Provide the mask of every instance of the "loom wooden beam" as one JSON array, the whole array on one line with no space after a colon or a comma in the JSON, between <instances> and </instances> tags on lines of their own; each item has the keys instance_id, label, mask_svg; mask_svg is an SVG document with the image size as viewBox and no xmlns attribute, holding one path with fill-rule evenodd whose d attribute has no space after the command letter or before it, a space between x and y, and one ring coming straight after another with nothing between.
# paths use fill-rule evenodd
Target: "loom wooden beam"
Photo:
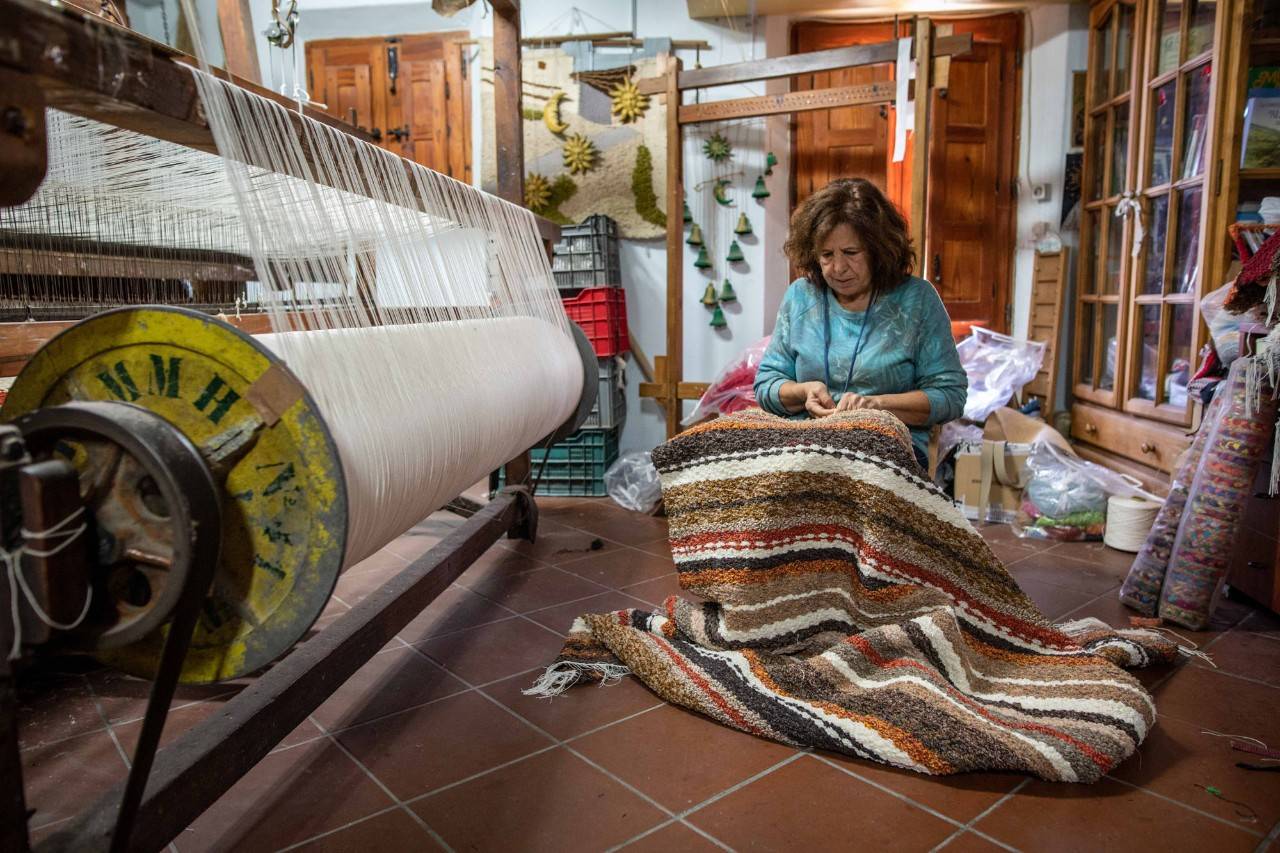
<instances>
[{"instance_id":1,"label":"loom wooden beam","mask_svg":"<svg viewBox=\"0 0 1280 853\"><path fill-rule=\"evenodd\" d=\"M678 82L682 69L682 61L672 53L666 57L665 69L667 174L666 187L667 307L667 352L664 358L655 360L655 373L667 388L663 403L666 410L667 432L669 438L679 432L682 406L675 389L683 370L683 238L684 224L680 212L684 204L682 148L679 115L681 97Z\"/></svg>"},{"instance_id":2,"label":"loom wooden beam","mask_svg":"<svg viewBox=\"0 0 1280 853\"><path fill-rule=\"evenodd\" d=\"M227 72L259 85L262 80L250 9L249 0L218 0L217 13L224 50Z\"/></svg>"},{"instance_id":3,"label":"loom wooden beam","mask_svg":"<svg viewBox=\"0 0 1280 853\"><path fill-rule=\"evenodd\" d=\"M524 170L522 100L522 74L520 54L520 17L518 3L508 1L493 3L494 103L497 185L498 196L521 206L524 202Z\"/></svg>"},{"instance_id":4,"label":"loom wooden beam","mask_svg":"<svg viewBox=\"0 0 1280 853\"><path fill-rule=\"evenodd\" d=\"M919 263L918 268L923 274L929 257L927 242L927 210L928 196L927 189L928 159L930 154L929 137L929 118L932 63L919 58L933 56L934 35L932 21L927 18L921 18L916 21L913 51L917 58L911 176L911 236L918 253Z\"/></svg>"},{"instance_id":5,"label":"loom wooden beam","mask_svg":"<svg viewBox=\"0 0 1280 853\"><path fill-rule=\"evenodd\" d=\"M897 40L885 42L802 53L768 59L726 64L681 72L678 83L679 90L709 87L823 72L843 68L896 61ZM972 49L972 33L939 38L932 47L931 57L950 56L967 53ZM661 75L636 81L637 87L645 94L659 94L665 91L665 77Z\"/></svg>"},{"instance_id":6,"label":"loom wooden beam","mask_svg":"<svg viewBox=\"0 0 1280 853\"><path fill-rule=\"evenodd\" d=\"M880 103L887 104L894 102L894 83L887 81L814 90L804 90L780 94L686 105L679 108L679 120L681 125L748 117L753 117L831 108Z\"/></svg>"}]
</instances>

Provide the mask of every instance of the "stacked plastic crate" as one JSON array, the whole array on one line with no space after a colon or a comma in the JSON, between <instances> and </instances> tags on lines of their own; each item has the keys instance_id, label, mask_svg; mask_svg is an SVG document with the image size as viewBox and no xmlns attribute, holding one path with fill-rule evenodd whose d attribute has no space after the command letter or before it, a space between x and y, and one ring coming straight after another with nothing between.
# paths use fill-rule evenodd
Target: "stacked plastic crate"
<instances>
[{"instance_id":1,"label":"stacked plastic crate","mask_svg":"<svg viewBox=\"0 0 1280 853\"><path fill-rule=\"evenodd\" d=\"M555 246L551 267L568 317L583 328L596 353L599 373L599 392L596 405L581 430L546 451L546 465L542 466L544 451L540 448L531 449L534 476L543 467L536 492L541 495L605 496L604 472L618 457L619 436L626 416L624 354L630 350L626 317L625 294L621 286L617 225L611 218L598 214L587 218L582 224L562 227L562 238Z\"/></svg>"}]
</instances>

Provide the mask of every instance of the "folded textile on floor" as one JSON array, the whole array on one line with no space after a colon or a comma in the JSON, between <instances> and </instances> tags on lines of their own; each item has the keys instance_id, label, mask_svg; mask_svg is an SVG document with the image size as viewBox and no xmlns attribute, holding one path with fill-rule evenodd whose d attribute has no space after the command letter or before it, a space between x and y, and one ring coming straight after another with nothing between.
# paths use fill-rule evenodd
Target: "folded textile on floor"
<instances>
[{"instance_id":1,"label":"folded textile on floor","mask_svg":"<svg viewBox=\"0 0 1280 853\"><path fill-rule=\"evenodd\" d=\"M1158 633L1137 629L1113 630L1094 618L1054 626L1023 593L963 514L917 467L905 426L887 412L859 411L798 423L753 410L694 427L652 452L662 482L671 546L682 588L709 600L705 604L671 596L661 612L626 610L577 618L560 655L528 693L553 696L576 683L607 681L631 672L665 699L744 731L795 746L821 747L934 775L983 770L1021 771L1048 780L1093 782L1135 751L1156 719L1150 694L1121 668L1174 660L1178 647Z\"/></svg>"}]
</instances>

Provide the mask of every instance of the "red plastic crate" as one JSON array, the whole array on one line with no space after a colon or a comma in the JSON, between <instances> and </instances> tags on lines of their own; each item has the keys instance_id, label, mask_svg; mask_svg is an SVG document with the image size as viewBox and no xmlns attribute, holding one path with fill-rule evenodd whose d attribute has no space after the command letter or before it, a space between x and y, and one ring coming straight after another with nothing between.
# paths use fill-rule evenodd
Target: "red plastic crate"
<instances>
[{"instance_id":1,"label":"red plastic crate","mask_svg":"<svg viewBox=\"0 0 1280 853\"><path fill-rule=\"evenodd\" d=\"M619 287L597 287L585 289L578 296L562 299L567 316L582 328L592 345L597 357L608 358L629 351L629 343L624 290Z\"/></svg>"}]
</instances>

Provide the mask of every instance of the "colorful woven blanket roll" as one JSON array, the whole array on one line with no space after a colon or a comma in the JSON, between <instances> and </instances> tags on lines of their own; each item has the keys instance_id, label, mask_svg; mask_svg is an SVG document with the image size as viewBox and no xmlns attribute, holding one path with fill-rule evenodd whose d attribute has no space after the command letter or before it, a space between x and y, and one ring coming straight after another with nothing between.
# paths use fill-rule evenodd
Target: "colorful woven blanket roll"
<instances>
[{"instance_id":1,"label":"colorful woven blanket roll","mask_svg":"<svg viewBox=\"0 0 1280 853\"><path fill-rule=\"evenodd\" d=\"M671 548L683 588L710 599L706 604L670 597L660 613L631 610L579 617L561 654L528 693L553 696L576 683L633 674L664 698L741 730L787 744L829 749L934 775L983 770L1017 770L1049 780L1095 781L1136 749L1156 719L1152 699L1138 682L1119 668L1173 660L1177 646L1152 631L1112 630L1093 618L1054 627L1025 596L963 514L918 470L904 425L888 413L865 411L794 423L753 409L693 428L654 451L670 525Z\"/></svg>"}]
</instances>

